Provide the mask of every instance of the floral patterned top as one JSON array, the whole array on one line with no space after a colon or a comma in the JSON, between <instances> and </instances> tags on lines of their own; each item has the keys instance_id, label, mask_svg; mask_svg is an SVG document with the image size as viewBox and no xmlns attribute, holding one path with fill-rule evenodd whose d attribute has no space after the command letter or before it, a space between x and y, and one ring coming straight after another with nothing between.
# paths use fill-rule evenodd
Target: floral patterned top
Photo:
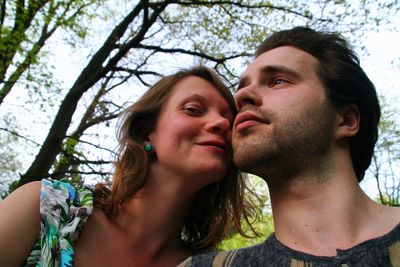
<instances>
[{"instance_id":1,"label":"floral patterned top","mask_svg":"<svg viewBox=\"0 0 400 267\"><path fill-rule=\"evenodd\" d=\"M44 179L41 183L40 202L41 230L38 240L23 266L56 267L63 267L74 266L73 253L74 255L73 243L79 236L82 231L84 225L91 214L93 209L93 192L88 188L84 187L75 189L73 186L65 182L48 180Z\"/></svg>"}]
</instances>

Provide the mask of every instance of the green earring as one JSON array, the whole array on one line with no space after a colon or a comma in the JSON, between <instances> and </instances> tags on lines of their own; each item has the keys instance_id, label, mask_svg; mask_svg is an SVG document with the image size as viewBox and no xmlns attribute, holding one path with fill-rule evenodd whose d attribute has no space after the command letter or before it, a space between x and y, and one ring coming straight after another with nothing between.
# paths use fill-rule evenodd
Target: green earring
<instances>
[{"instance_id":1,"label":"green earring","mask_svg":"<svg viewBox=\"0 0 400 267\"><path fill-rule=\"evenodd\" d=\"M147 142L144 144L144 150L148 153L152 152L153 151L153 147L151 143Z\"/></svg>"}]
</instances>

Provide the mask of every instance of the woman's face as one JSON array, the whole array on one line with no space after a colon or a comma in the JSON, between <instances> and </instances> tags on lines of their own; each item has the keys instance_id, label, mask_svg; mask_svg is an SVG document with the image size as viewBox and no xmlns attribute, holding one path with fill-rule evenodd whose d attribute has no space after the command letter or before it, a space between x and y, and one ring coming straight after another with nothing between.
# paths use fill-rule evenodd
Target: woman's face
<instances>
[{"instance_id":1,"label":"woman's face","mask_svg":"<svg viewBox=\"0 0 400 267\"><path fill-rule=\"evenodd\" d=\"M173 176L187 176L191 185L196 185L198 189L214 182L220 181L225 175L232 156L231 143L231 126L234 115L228 103L211 83L199 77L189 76L176 84L168 99L161 110L155 129L149 136L150 142L154 145L157 157L157 161L153 163L152 168L158 168L160 172Z\"/></svg>"}]
</instances>

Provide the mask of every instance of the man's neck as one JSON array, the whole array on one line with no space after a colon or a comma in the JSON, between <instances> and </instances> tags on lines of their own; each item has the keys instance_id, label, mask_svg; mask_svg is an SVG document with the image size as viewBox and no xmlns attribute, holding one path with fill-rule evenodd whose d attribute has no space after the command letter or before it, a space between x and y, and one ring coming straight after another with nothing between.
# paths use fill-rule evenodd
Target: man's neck
<instances>
[{"instance_id":1,"label":"man's neck","mask_svg":"<svg viewBox=\"0 0 400 267\"><path fill-rule=\"evenodd\" d=\"M391 215L391 211L369 199L361 189L353 172L342 168L339 175L333 171L328 179L324 180L314 177L297 177L278 187L270 185L271 200L277 239L287 246L295 250L318 256L336 256L336 249L348 249L366 240L380 236L390 231L400 221L400 216L396 217Z\"/></svg>"}]
</instances>

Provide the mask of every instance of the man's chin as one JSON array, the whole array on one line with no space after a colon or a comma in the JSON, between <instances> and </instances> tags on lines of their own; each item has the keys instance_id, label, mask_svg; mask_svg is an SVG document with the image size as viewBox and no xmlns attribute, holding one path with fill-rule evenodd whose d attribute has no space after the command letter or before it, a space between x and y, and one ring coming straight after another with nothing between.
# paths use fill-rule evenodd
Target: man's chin
<instances>
[{"instance_id":1,"label":"man's chin","mask_svg":"<svg viewBox=\"0 0 400 267\"><path fill-rule=\"evenodd\" d=\"M234 160L235 163L238 169L243 172L252 174L262 177L264 176L264 172L257 163L259 163L260 162L249 160Z\"/></svg>"},{"instance_id":2,"label":"man's chin","mask_svg":"<svg viewBox=\"0 0 400 267\"><path fill-rule=\"evenodd\" d=\"M240 170L248 172L249 168L250 170L254 164L257 160L255 156L248 149L244 148L242 150L242 146L238 146L234 151L233 156L233 160L235 164Z\"/></svg>"}]
</instances>

